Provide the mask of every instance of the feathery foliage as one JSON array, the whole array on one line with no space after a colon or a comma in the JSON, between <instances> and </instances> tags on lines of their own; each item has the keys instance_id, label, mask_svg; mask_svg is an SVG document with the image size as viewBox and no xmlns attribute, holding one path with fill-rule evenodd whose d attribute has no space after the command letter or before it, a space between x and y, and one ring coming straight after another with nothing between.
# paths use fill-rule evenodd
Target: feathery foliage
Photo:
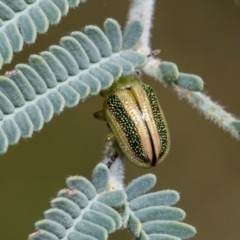
<instances>
[{"instance_id":1,"label":"feathery foliage","mask_svg":"<svg viewBox=\"0 0 240 240\"><path fill-rule=\"evenodd\" d=\"M14 70L0 77L0 153L5 153L9 145L14 145L22 138L31 137L33 131L40 131L44 123L50 121L54 113L59 114L65 107L74 107L79 101L108 88L122 75L128 75L140 68L147 74L154 77L164 84L171 87L181 98L185 98L195 107L238 139L240 135L240 121L229 114L202 93L203 83L201 78L193 74L179 73L176 64L169 62L162 62L150 53L149 39L154 1L145 1L133 0L129 15L129 20L123 35L118 23L112 19L107 19L104 24L104 33L100 28L91 25L86 27L83 32L73 32L68 36L62 38L59 46L50 46L49 50L30 56L28 64L17 64ZM112 166L110 170L103 163L94 168L92 182L83 177L76 176L67 178L67 188L58 192L57 197L51 201L51 209L44 212L44 220L39 221L35 224L36 232L29 236L29 240L36 240L47 239L51 240L66 239L72 240L81 239L107 239L109 234L121 228L128 228L134 238L144 240L170 240L189 239L196 233L195 229L189 225L181 222L185 217L184 211L171 206L179 200L179 194L171 190L160 191L153 193L147 193L156 184L156 177L151 174L144 175L134 180L124 189L120 183L113 181ZM38 33L45 33L50 24L57 24L62 16L67 14L69 7L75 7L85 0L0 0L0 70L2 65L11 61L14 53L21 51L24 43L31 44L35 42Z\"/></svg>"},{"instance_id":2,"label":"feathery foliage","mask_svg":"<svg viewBox=\"0 0 240 240\"><path fill-rule=\"evenodd\" d=\"M92 240L106 240L109 234L121 228L127 228L136 239L162 239L169 240L190 239L196 232L192 226L181 222L185 217L184 211L176 207L172 207L179 199L179 194L175 191L169 190L165 190L152 193L146 193L153 188L156 183L156 177L152 174L146 174L134 180L124 189L113 189L109 186L112 184L110 180L110 171L105 164L101 163L94 168L92 176L92 182L81 176L68 177L66 181L67 188L59 191L56 198L51 201L51 209L44 212L45 219L35 223L36 232L29 235L29 240L56 240L60 239L65 240L83 240L87 239Z\"/></svg>"},{"instance_id":3,"label":"feathery foliage","mask_svg":"<svg viewBox=\"0 0 240 240\"><path fill-rule=\"evenodd\" d=\"M142 32L142 23L138 20L134 20L130 22L122 36L119 24L114 19L107 19L104 24L105 35L100 28L93 26L89 26L85 27L84 32L73 32L68 36L62 38L60 42L60 46L50 46L49 51L42 52L38 55L31 55L29 59L29 64L18 64L13 71L7 73L6 76L0 76L0 108L1 112L0 117L0 153L6 152L8 145L12 145L17 143L21 137L26 138L31 137L33 131L39 131L43 127L43 123L50 121L54 113L58 114L62 111L64 107L74 107L80 100L84 100L91 95L96 95L102 90L109 88L114 81L118 79L121 75L128 75L134 72L135 69L141 67L145 64L146 60L145 56L132 50Z\"/></svg>"},{"instance_id":4,"label":"feathery foliage","mask_svg":"<svg viewBox=\"0 0 240 240\"><path fill-rule=\"evenodd\" d=\"M21 52L24 43L31 44L35 42L38 33L45 33L48 29L50 25L54 24L58 24L62 16L66 16L70 7L77 7L81 2L85 2L85 0L35 0L0 0L0 5L0 70L3 64L11 62L14 52Z\"/></svg>"}]
</instances>

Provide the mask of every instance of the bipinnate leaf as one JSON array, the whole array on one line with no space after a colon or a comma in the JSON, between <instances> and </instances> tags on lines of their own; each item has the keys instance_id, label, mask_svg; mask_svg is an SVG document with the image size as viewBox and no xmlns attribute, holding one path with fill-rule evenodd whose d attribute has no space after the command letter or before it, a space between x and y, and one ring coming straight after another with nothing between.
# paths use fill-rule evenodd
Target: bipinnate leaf
<instances>
[{"instance_id":1,"label":"bipinnate leaf","mask_svg":"<svg viewBox=\"0 0 240 240\"><path fill-rule=\"evenodd\" d=\"M3 60L3 63L8 63L12 60L13 52L18 52L22 50L24 43L31 44L35 42L38 33L44 33L47 31L50 24L56 24L60 22L61 17L67 14L70 7L77 7L80 2L84 2L86 1L74 0L30 0L0 0L0 20L1 18L0 40L1 44L0 49L0 56Z\"/></svg>"},{"instance_id":2,"label":"bipinnate leaf","mask_svg":"<svg viewBox=\"0 0 240 240\"><path fill-rule=\"evenodd\" d=\"M60 46L55 45L49 47L49 51L40 52L40 55L35 54L30 56L28 63L29 65L21 63L16 66L14 70L7 72L5 76L0 77L0 110L2 114L0 117L0 127L5 135L0 140L5 141L0 146L0 153L5 153L8 144L16 144L19 140L19 132L21 132L21 137L27 138L32 136L33 131L38 131L42 129L43 123L49 122L52 118L54 113L58 114L63 110L65 106L70 108L76 106L80 100L84 100L89 96L99 94L100 91L108 88L122 75L128 75L133 73L136 68L139 68L146 63L146 56L132 50L141 34L142 30L141 22L134 19L126 29L124 37L122 35L119 24L113 19L106 19L104 26L105 34L101 29L96 26L88 26L84 29L84 33L80 32L73 32L69 36L61 38ZM62 14L65 14L68 8L66 4L70 6L75 6L79 4L79 1L68 1L41 0L34 2L28 8L30 14L25 16L26 20L22 19L21 27L22 35L20 34L19 29L14 23L4 25L0 30L0 35L6 48L0 47L0 61L2 55L8 62L13 51L20 51L24 41L29 43L34 40L33 32L46 30L47 25L40 19L43 14L46 18L48 23L53 24L58 22ZM3 124L9 119L13 120L17 124ZM30 5L30 0L25 3ZM1 29L5 29L3 34ZM114 35L110 31L114 31ZM6 141L6 136L9 141Z\"/></svg>"},{"instance_id":3,"label":"bipinnate leaf","mask_svg":"<svg viewBox=\"0 0 240 240\"><path fill-rule=\"evenodd\" d=\"M178 222L184 220L185 214L183 210L171 206L179 200L179 194L172 190L167 190L145 194L156 184L156 177L151 174L147 174L132 181L126 189L126 194L124 190L112 190L108 187L112 180L110 170L105 164L101 163L94 168L92 175L92 182L83 177L75 176L67 178L66 182L68 187L59 191L56 198L51 201L52 208L44 212L45 219L35 223L36 232L29 235L29 240L47 240L94 240L98 239L103 240L107 240L109 234L121 228L128 228L135 238L141 240L178 240L191 238L196 232L194 228L187 224ZM127 197L134 198L129 203ZM131 190L135 193L130 194Z\"/></svg>"}]
</instances>

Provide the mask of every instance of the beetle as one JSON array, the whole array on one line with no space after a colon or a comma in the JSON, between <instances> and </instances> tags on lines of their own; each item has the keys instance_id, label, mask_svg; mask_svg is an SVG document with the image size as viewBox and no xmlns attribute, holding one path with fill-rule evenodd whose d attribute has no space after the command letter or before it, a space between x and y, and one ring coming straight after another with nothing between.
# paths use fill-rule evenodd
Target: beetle
<instances>
[{"instance_id":1,"label":"beetle","mask_svg":"<svg viewBox=\"0 0 240 240\"><path fill-rule=\"evenodd\" d=\"M170 142L169 137L169 133L166 121L156 95L153 90L149 85L143 83L141 79L132 73L132 75L124 76L114 83L109 89L101 91L101 96L104 97L103 109L94 114L95 118L106 121L112 132L107 136L107 142L109 143L114 140L116 140L121 150L130 161L139 167L148 168L158 165L164 158L168 152ZM113 155L112 162L116 159L117 153L115 149L112 149Z\"/></svg>"}]
</instances>

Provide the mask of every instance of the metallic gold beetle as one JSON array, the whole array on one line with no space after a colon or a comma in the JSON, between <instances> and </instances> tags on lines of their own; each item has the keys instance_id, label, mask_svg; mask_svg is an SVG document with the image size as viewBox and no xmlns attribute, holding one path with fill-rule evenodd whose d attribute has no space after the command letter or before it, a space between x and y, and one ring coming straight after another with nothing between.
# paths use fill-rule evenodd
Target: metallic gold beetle
<instances>
[{"instance_id":1,"label":"metallic gold beetle","mask_svg":"<svg viewBox=\"0 0 240 240\"><path fill-rule=\"evenodd\" d=\"M108 89L101 92L101 95L104 97L103 110L95 113L94 116L99 119L107 121L108 124L112 132L108 137L109 140L116 139L122 151L131 162L140 167L149 168L158 165L166 155L168 151L170 141L169 140L169 135L167 125L163 113L153 90L150 86L145 84L135 75L131 75L124 77L122 77Z\"/></svg>"}]
</instances>

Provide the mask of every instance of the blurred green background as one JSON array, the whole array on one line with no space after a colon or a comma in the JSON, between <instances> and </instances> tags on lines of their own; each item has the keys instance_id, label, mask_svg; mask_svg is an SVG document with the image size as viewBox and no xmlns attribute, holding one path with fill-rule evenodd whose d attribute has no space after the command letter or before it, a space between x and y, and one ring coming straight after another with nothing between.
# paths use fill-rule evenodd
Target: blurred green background
<instances>
[{"instance_id":1,"label":"blurred green background","mask_svg":"<svg viewBox=\"0 0 240 240\"><path fill-rule=\"evenodd\" d=\"M184 100L180 100L170 89L166 89L152 79L143 76L144 81L153 86L158 96L168 122L171 135L171 144L170 153L162 164L156 168L149 170L141 169L126 161L126 183L138 176L150 172L156 174L158 178L158 183L154 190L169 189L174 189L180 192L181 198L177 206L186 211L187 215L185 222L195 226L198 232L194 239L198 240L203 239L234 240L240 238L240 143L203 117ZM22 140L18 145L10 147L6 155L0 156L0 238L5 240L26 239L29 233L34 232L34 222L43 218L43 212L49 208L49 201L54 198L58 190L65 188L65 180L68 175L82 175L89 178L95 165L101 160L105 137L108 131L105 123L93 119L93 113L102 108L102 99L98 96L89 99L72 109L67 109L59 116L55 116L50 123L46 124L40 133L34 133L32 139ZM175 62L181 72L193 73L202 77L205 82L205 91L216 101L225 106L228 111L240 116L239 100L240 96L240 7L236 6L233 0L157 0L154 18L154 26L152 32L152 49L161 49L160 58L164 60ZM15 64L27 61L29 54L38 53L46 49L53 44L57 44L62 36L68 35L71 31L80 30L87 24L94 24L102 27L104 20L108 17L116 18L124 29L129 1L103 0L88 0L87 4L81 4L76 10L70 10L68 16L63 18L59 25L51 26L47 34L39 35L34 46L24 46L24 52L15 55L12 64L6 66L2 69L1 74L14 68ZM124 231L110 235L110 239L131 239L130 234Z\"/></svg>"}]
</instances>

